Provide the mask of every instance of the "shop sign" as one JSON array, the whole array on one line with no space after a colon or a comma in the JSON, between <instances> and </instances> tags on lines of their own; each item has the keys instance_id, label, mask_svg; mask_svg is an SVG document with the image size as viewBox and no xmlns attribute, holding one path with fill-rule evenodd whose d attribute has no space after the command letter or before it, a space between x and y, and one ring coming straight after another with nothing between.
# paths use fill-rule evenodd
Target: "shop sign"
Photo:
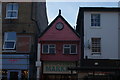
<instances>
[{"instance_id":1,"label":"shop sign","mask_svg":"<svg viewBox=\"0 0 120 80\"><path fill-rule=\"evenodd\" d=\"M68 71L68 67L75 67L75 63L73 62L44 62L44 68L43 73L51 73L49 74L59 73L60 75L60 73L64 74L68 74L69 73L70 74L71 73L69 69Z\"/></svg>"},{"instance_id":2,"label":"shop sign","mask_svg":"<svg viewBox=\"0 0 120 80\"><path fill-rule=\"evenodd\" d=\"M15 55L11 54L13 55L2 55L2 59L0 59L2 62L2 66L1 64L2 67L0 69L28 69L29 67L29 55Z\"/></svg>"}]
</instances>

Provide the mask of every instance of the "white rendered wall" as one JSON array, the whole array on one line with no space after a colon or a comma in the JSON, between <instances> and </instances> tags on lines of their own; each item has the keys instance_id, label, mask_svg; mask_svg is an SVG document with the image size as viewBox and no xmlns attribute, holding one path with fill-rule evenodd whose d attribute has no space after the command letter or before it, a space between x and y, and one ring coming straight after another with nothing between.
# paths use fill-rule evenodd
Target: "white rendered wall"
<instances>
[{"instance_id":1,"label":"white rendered wall","mask_svg":"<svg viewBox=\"0 0 120 80\"><path fill-rule=\"evenodd\" d=\"M120 0L118 3L118 7L120 7Z\"/></svg>"},{"instance_id":2,"label":"white rendered wall","mask_svg":"<svg viewBox=\"0 0 120 80\"><path fill-rule=\"evenodd\" d=\"M89 57L87 58L94 59L118 59L118 13L116 12L84 12L84 57L87 56ZM89 49L87 48L88 42L89 39L90 41L92 37L96 37L101 38L101 55L92 55L91 53L91 49ZM101 18L101 22L100 26L101 24L100 28L91 28L91 13L100 13Z\"/></svg>"},{"instance_id":3,"label":"white rendered wall","mask_svg":"<svg viewBox=\"0 0 120 80\"><path fill-rule=\"evenodd\" d=\"M118 48L118 52L119 50L118 55L119 60L120 58L120 14L119 12L118 24L119 28L117 29L119 30L118 37L118 45L119 43ZM120 2L119 1L119 3L120 3Z\"/></svg>"}]
</instances>

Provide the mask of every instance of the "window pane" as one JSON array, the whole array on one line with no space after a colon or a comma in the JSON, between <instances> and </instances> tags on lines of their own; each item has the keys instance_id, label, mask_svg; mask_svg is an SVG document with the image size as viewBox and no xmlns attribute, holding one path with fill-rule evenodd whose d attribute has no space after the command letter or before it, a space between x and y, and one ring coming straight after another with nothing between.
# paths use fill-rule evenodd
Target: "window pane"
<instances>
[{"instance_id":1,"label":"window pane","mask_svg":"<svg viewBox=\"0 0 120 80\"><path fill-rule=\"evenodd\" d=\"M43 53L48 53L48 45L43 45Z\"/></svg>"},{"instance_id":2,"label":"window pane","mask_svg":"<svg viewBox=\"0 0 120 80\"><path fill-rule=\"evenodd\" d=\"M13 18L17 17L18 11L18 4L16 3L9 3L8 5L7 3L7 8L6 13L7 11L6 16L7 17L11 18L9 17L15 17Z\"/></svg>"},{"instance_id":3,"label":"window pane","mask_svg":"<svg viewBox=\"0 0 120 80\"><path fill-rule=\"evenodd\" d=\"M91 26L100 26L100 14L91 14Z\"/></svg>"},{"instance_id":4,"label":"window pane","mask_svg":"<svg viewBox=\"0 0 120 80\"><path fill-rule=\"evenodd\" d=\"M5 48L14 48L14 46L15 42L5 42L4 47Z\"/></svg>"},{"instance_id":5,"label":"window pane","mask_svg":"<svg viewBox=\"0 0 120 80\"><path fill-rule=\"evenodd\" d=\"M11 15L12 13L11 17L17 17L17 12L12 12Z\"/></svg>"},{"instance_id":6,"label":"window pane","mask_svg":"<svg viewBox=\"0 0 120 80\"><path fill-rule=\"evenodd\" d=\"M70 54L70 49L68 48L64 48L64 54Z\"/></svg>"},{"instance_id":7,"label":"window pane","mask_svg":"<svg viewBox=\"0 0 120 80\"><path fill-rule=\"evenodd\" d=\"M18 10L18 4L16 3L8 3L7 6L7 10Z\"/></svg>"},{"instance_id":8,"label":"window pane","mask_svg":"<svg viewBox=\"0 0 120 80\"><path fill-rule=\"evenodd\" d=\"M53 53L54 55L55 51L55 48L50 48L49 51L49 53Z\"/></svg>"},{"instance_id":9,"label":"window pane","mask_svg":"<svg viewBox=\"0 0 120 80\"><path fill-rule=\"evenodd\" d=\"M7 40L16 40L16 32L7 32L5 33L6 39Z\"/></svg>"},{"instance_id":10,"label":"window pane","mask_svg":"<svg viewBox=\"0 0 120 80\"><path fill-rule=\"evenodd\" d=\"M10 4L7 4L7 10L12 10L12 3L8 3Z\"/></svg>"},{"instance_id":11,"label":"window pane","mask_svg":"<svg viewBox=\"0 0 120 80\"><path fill-rule=\"evenodd\" d=\"M18 10L18 5L19 4L15 3L13 5L13 10Z\"/></svg>"},{"instance_id":12,"label":"window pane","mask_svg":"<svg viewBox=\"0 0 120 80\"><path fill-rule=\"evenodd\" d=\"M101 38L93 38L91 39L92 43L92 52L95 53L101 53Z\"/></svg>"},{"instance_id":13,"label":"window pane","mask_svg":"<svg viewBox=\"0 0 120 80\"><path fill-rule=\"evenodd\" d=\"M49 53L50 53L54 54L55 52L55 45L54 44L50 44L49 47Z\"/></svg>"},{"instance_id":14,"label":"window pane","mask_svg":"<svg viewBox=\"0 0 120 80\"><path fill-rule=\"evenodd\" d=\"M64 45L64 47L70 47L70 45Z\"/></svg>"},{"instance_id":15,"label":"window pane","mask_svg":"<svg viewBox=\"0 0 120 80\"><path fill-rule=\"evenodd\" d=\"M100 26L100 22L99 21L98 26Z\"/></svg>"},{"instance_id":16,"label":"window pane","mask_svg":"<svg viewBox=\"0 0 120 80\"><path fill-rule=\"evenodd\" d=\"M71 45L71 53L76 53L76 45Z\"/></svg>"},{"instance_id":17,"label":"window pane","mask_svg":"<svg viewBox=\"0 0 120 80\"><path fill-rule=\"evenodd\" d=\"M49 47L53 47L54 49L55 45L49 45Z\"/></svg>"},{"instance_id":18,"label":"window pane","mask_svg":"<svg viewBox=\"0 0 120 80\"><path fill-rule=\"evenodd\" d=\"M11 17L12 14L10 10L7 14L7 17Z\"/></svg>"},{"instance_id":19,"label":"window pane","mask_svg":"<svg viewBox=\"0 0 120 80\"><path fill-rule=\"evenodd\" d=\"M8 11L7 16L8 17L17 17L17 12L15 11Z\"/></svg>"}]
</instances>

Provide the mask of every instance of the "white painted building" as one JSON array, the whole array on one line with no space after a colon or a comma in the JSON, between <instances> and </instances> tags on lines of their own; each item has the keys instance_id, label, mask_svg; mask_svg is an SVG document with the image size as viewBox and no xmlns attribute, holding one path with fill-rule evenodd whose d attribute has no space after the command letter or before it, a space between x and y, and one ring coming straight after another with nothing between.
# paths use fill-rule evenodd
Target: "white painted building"
<instances>
[{"instance_id":1,"label":"white painted building","mask_svg":"<svg viewBox=\"0 0 120 80\"><path fill-rule=\"evenodd\" d=\"M118 3L118 7L120 7L120 0Z\"/></svg>"},{"instance_id":2,"label":"white painted building","mask_svg":"<svg viewBox=\"0 0 120 80\"><path fill-rule=\"evenodd\" d=\"M85 60L85 58L92 59L120 59L120 28L120 8L113 8L93 7L82 7L84 8L80 8L78 16L77 25L77 31L80 35L82 38L82 46L85 46L82 49L82 55Z\"/></svg>"}]
</instances>

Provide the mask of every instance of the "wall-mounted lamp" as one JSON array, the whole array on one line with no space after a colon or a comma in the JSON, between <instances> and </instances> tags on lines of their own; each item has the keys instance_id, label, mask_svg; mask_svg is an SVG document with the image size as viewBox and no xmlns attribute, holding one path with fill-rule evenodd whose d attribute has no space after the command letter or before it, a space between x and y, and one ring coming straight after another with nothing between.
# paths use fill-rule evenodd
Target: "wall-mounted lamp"
<instances>
[{"instance_id":1,"label":"wall-mounted lamp","mask_svg":"<svg viewBox=\"0 0 120 80\"><path fill-rule=\"evenodd\" d=\"M94 63L95 67L96 66L100 64L97 62Z\"/></svg>"}]
</instances>

